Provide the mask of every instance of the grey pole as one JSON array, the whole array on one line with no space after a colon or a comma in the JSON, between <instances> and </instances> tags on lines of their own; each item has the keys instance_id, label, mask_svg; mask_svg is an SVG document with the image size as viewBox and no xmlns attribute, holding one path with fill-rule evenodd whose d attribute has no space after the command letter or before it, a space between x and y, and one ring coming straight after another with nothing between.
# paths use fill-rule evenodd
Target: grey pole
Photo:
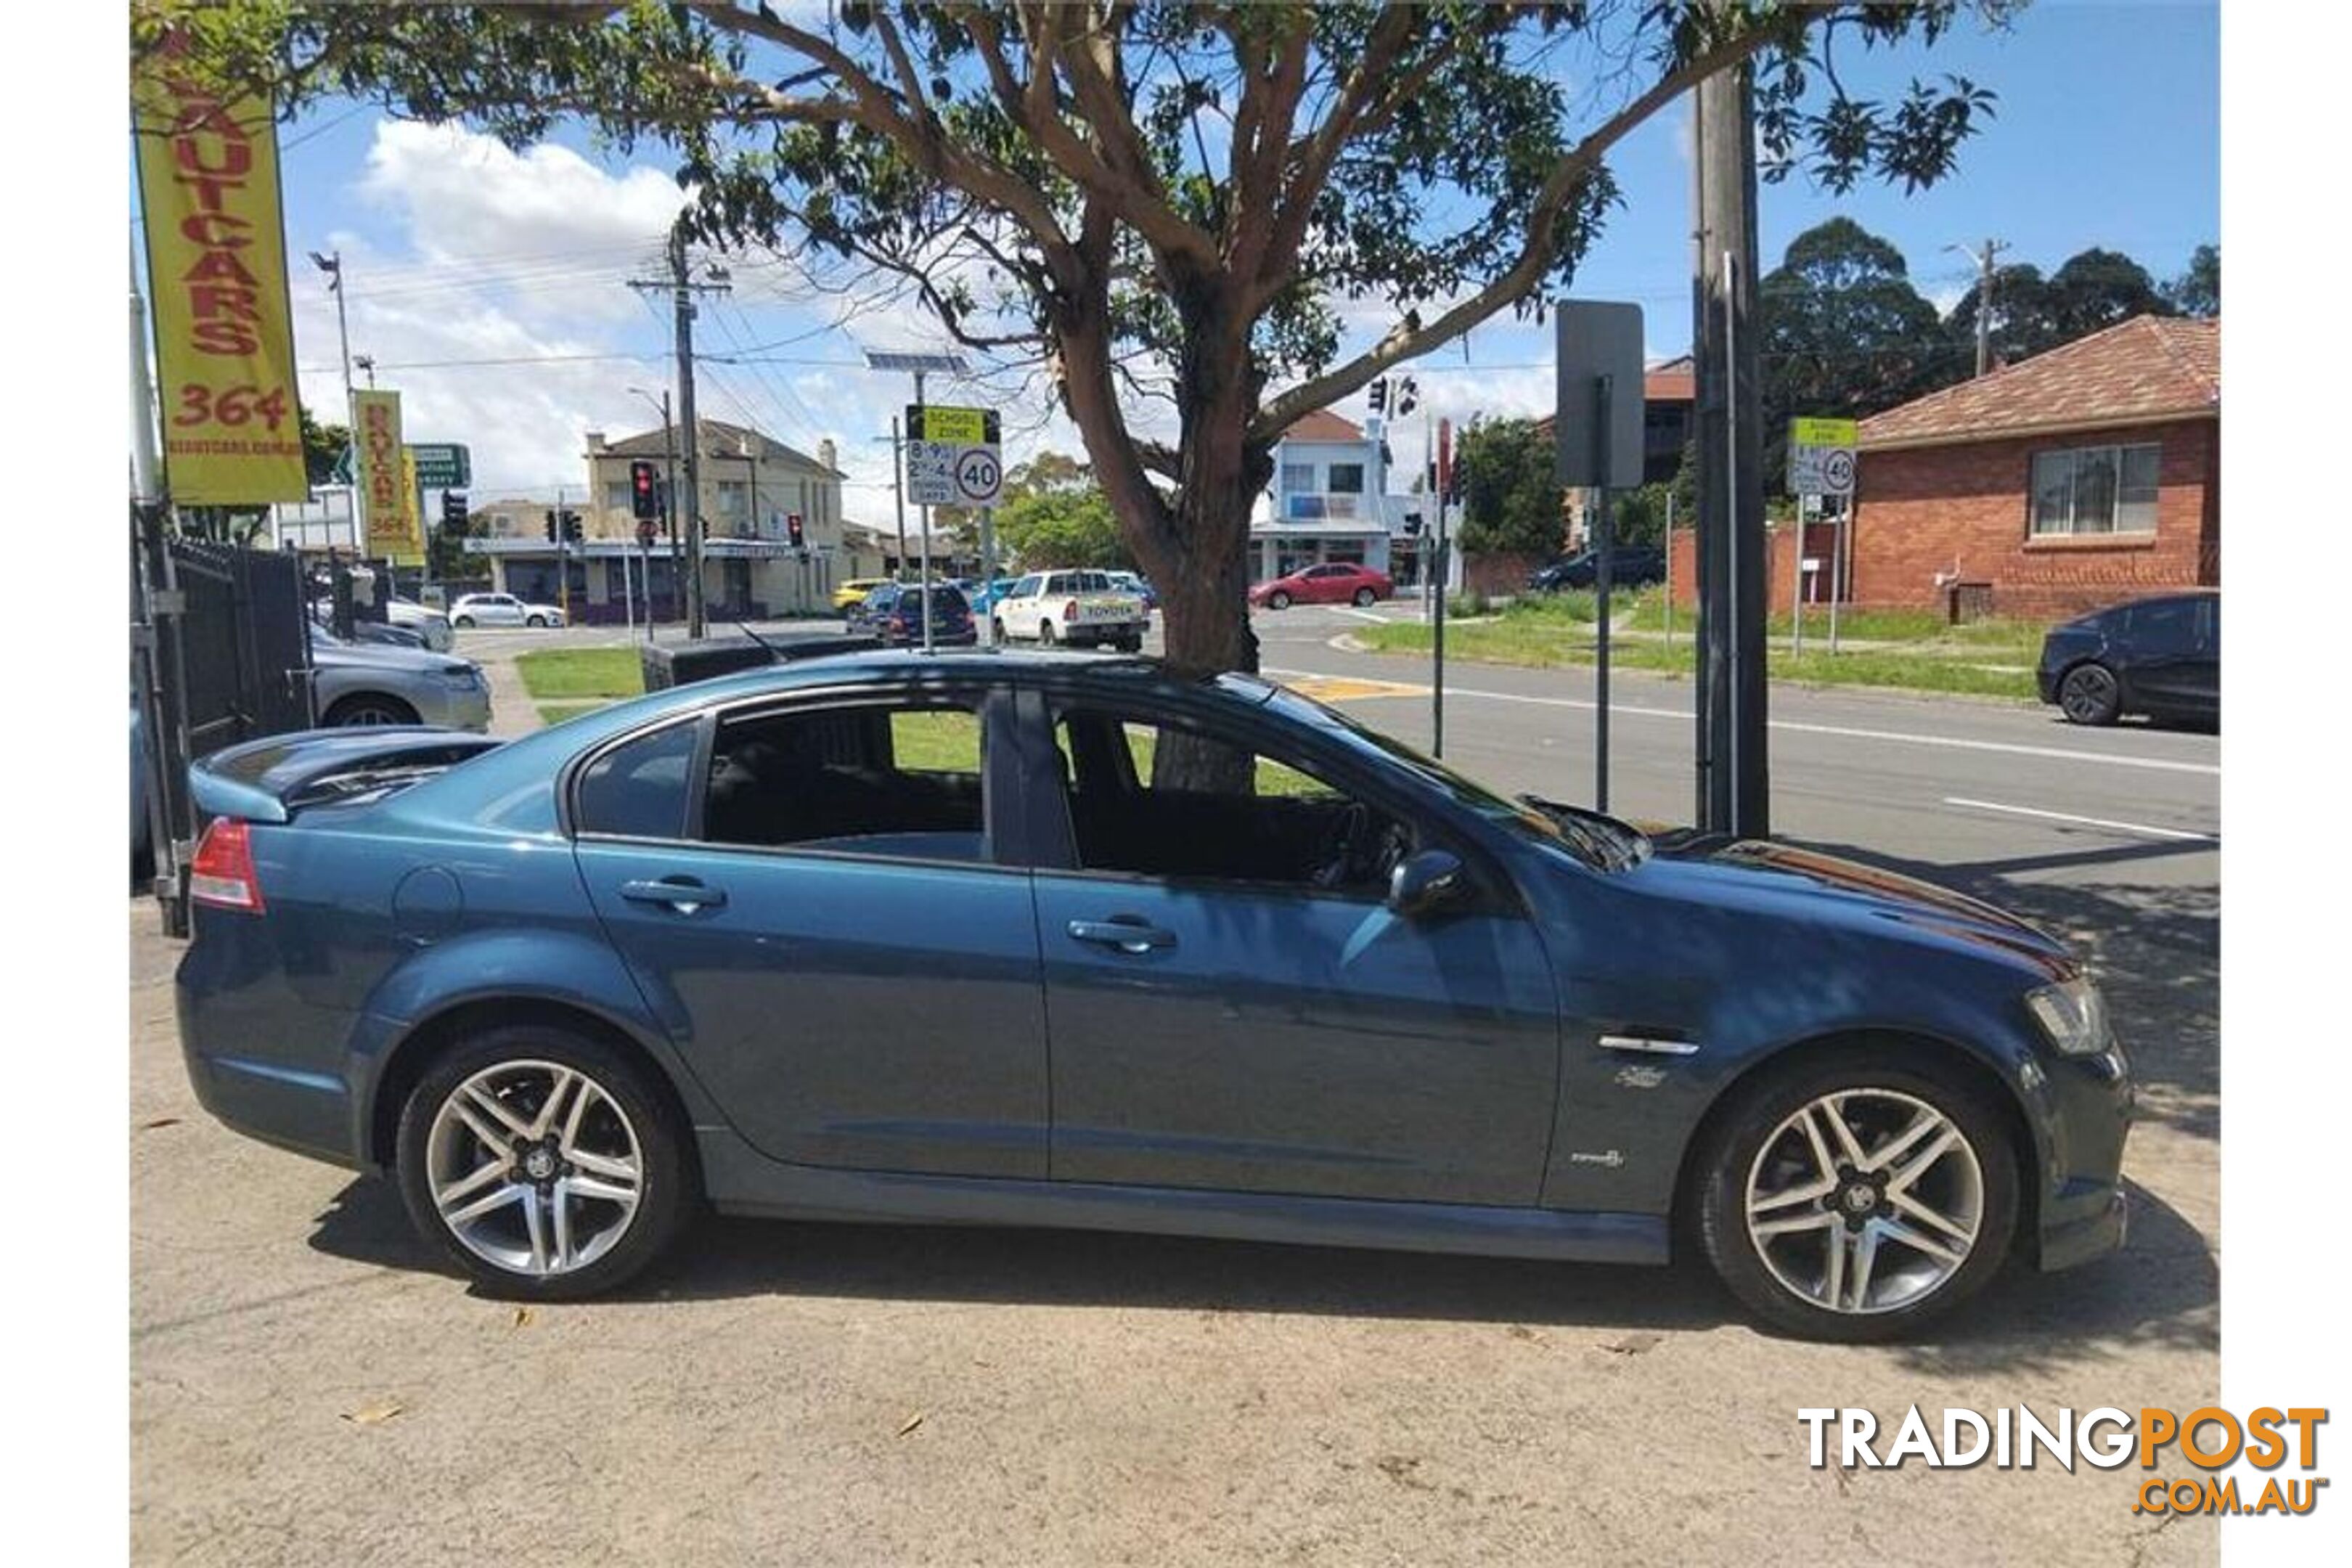
<instances>
[{"instance_id":1,"label":"grey pole","mask_svg":"<svg viewBox=\"0 0 2352 1568\"><path fill-rule=\"evenodd\" d=\"M1665 494L1665 517L1664 535L1664 644L1670 658L1674 645L1674 600L1673 550L1675 521L1674 512L1674 492L1670 482Z\"/></svg>"},{"instance_id":2,"label":"grey pole","mask_svg":"<svg viewBox=\"0 0 2352 1568\"><path fill-rule=\"evenodd\" d=\"M903 447L899 416L894 415L891 423L891 439L894 454L893 489L898 545L897 565L891 575L895 578L903 572L906 556L906 523L903 478Z\"/></svg>"},{"instance_id":3,"label":"grey pole","mask_svg":"<svg viewBox=\"0 0 2352 1568\"><path fill-rule=\"evenodd\" d=\"M1803 496L1800 496L1793 527L1792 601L1791 656L1801 654L1803 639L1804 552L1806 530Z\"/></svg>"},{"instance_id":4,"label":"grey pole","mask_svg":"<svg viewBox=\"0 0 2352 1568\"><path fill-rule=\"evenodd\" d=\"M686 260L685 233L682 216L673 226L668 247L674 292L674 311L679 420L686 432L684 462L687 501L685 510L687 569L686 601L688 639L700 639L706 633L703 574L704 534L699 504L699 432L696 411L691 326L695 311Z\"/></svg>"},{"instance_id":5,"label":"grey pole","mask_svg":"<svg viewBox=\"0 0 2352 1568\"><path fill-rule=\"evenodd\" d=\"M923 650L927 653L933 651L931 607L930 506L927 501L920 506L920 612L922 622ZM924 403L924 372L918 368L914 373L916 404L919 408Z\"/></svg>"},{"instance_id":6,"label":"grey pole","mask_svg":"<svg viewBox=\"0 0 2352 1568\"><path fill-rule=\"evenodd\" d=\"M1594 537L1596 551L1596 600L1595 810L1606 813L1609 805L1610 674L1612 593L1613 583L1613 531L1609 504L1609 487L1612 480L1610 434L1613 376L1596 377L1594 428L1596 485L1593 489Z\"/></svg>"},{"instance_id":7,"label":"grey pole","mask_svg":"<svg viewBox=\"0 0 2352 1568\"><path fill-rule=\"evenodd\" d=\"M131 511L133 554L142 591L134 599L132 682L146 732L148 811L154 882L166 936L185 937L190 926L182 879L193 834L193 815L185 800L189 743L185 727L182 626L174 571L165 533L169 507L145 332L145 304L138 287L138 256L134 243L130 296L132 481Z\"/></svg>"}]
</instances>

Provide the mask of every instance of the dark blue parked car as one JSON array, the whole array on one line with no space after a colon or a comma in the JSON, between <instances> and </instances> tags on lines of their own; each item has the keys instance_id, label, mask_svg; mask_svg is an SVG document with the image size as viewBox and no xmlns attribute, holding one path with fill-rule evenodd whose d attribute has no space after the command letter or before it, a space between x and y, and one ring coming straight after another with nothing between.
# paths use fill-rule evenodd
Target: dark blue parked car
<instances>
[{"instance_id":1,"label":"dark blue parked car","mask_svg":"<svg viewBox=\"0 0 2352 1568\"><path fill-rule=\"evenodd\" d=\"M847 631L874 635L887 646L919 646L923 643L924 592L919 584L886 584L874 589L845 615ZM951 584L935 584L929 588L929 605L937 618L931 640L934 646L969 646L977 642L977 629L969 602L961 591Z\"/></svg>"},{"instance_id":2,"label":"dark blue parked car","mask_svg":"<svg viewBox=\"0 0 2352 1568\"><path fill-rule=\"evenodd\" d=\"M284 735L215 754L192 775L208 826L192 868L195 930L177 978L185 1061L203 1104L231 1126L296 1151L396 1177L415 1224L488 1289L529 1299L586 1296L652 1263L696 1208L817 1218L1064 1226L1625 1263L1662 1263L1686 1236L1759 1317L1824 1339L1885 1338L1958 1304L2013 1255L2055 1268L2116 1247L2130 1081L2095 990L2054 941L1983 904L1873 869L1771 844L1660 837L1567 805L1503 798L1337 712L1251 677L1181 680L1144 659L884 653L820 658L667 690L507 742L425 729Z\"/></svg>"}]
</instances>

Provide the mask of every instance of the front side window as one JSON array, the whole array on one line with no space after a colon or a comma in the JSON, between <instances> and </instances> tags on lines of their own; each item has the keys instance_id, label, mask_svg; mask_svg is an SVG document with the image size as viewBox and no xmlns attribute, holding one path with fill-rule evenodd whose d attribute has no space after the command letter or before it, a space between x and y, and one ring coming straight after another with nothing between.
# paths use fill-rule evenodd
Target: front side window
<instances>
[{"instance_id":1,"label":"front side window","mask_svg":"<svg viewBox=\"0 0 2352 1568\"><path fill-rule=\"evenodd\" d=\"M1365 466L1360 463L1333 463L1328 470L1327 489L1333 494L1355 495L1364 493Z\"/></svg>"},{"instance_id":2,"label":"front side window","mask_svg":"<svg viewBox=\"0 0 2352 1568\"><path fill-rule=\"evenodd\" d=\"M2161 448L2158 443L2064 448L2036 453L2032 459L2029 500L2032 531L2035 536L2153 532L2156 528Z\"/></svg>"},{"instance_id":3,"label":"front side window","mask_svg":"<svg viewBox=\"0 0 2352 1568\"><path fill-rule=\"evenodd\" d=\"M721 721L714 741L705 810L705 837L715 843L824 850L915 858L976 861L985 859L981 714L971 705L927 699L919 702L870 702L750 715Z\"/></svg>"},{"instance_id":4,"label":"front side window","mask_svg":"<svg viewBox=\"0 0 2352 1568\"><path fill-rule=\"evenodd\" d=\"M1008 598L1024 599L1035 596L1039 589L1040 578L1033 574L1019 579L1005 594Z\"/></svg>"},{"instance_id":5,"label":"front side window","mask_svg":"<svg viewBox=\"0 0 2352 1568\"><path fill-rule=\"evenodd\" d=\"M1177 880L1239 883L1378 900L1386 895L1391 870L1419 846L1412 826L1356 796L1304 763L1160 717L1077 705L1057 714L1055 734L1064 760L1074 841L1080 868Z\"/></svg>"},{"instance_id":6,"label":"front side window","mask_svg":"<svg viewBox=\"0 0 2352 1568\"><path fill-rule=\"evenodd\" d=\"M1286 495L1315 489L1315 470L1312 463L1284 463L1281 471L1281 489Z\"/></svg>"}]
</instances>

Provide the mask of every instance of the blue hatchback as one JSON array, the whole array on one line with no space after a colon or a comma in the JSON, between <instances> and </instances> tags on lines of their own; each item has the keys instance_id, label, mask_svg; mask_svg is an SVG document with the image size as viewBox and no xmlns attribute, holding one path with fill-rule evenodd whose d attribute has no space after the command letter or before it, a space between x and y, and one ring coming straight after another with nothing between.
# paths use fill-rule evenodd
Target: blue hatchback
<instances>
[{"instance_id":1,"label":"blue hatchback","mask_svg":"<svg viewBox=\"0 0 2352 1568\"><path fill-rule=\"evenodd\" d=\"M919 646L923 643L924 594L920 584L886 584L873 590L845 616L847 630L872 634L887 647ZM936 617L932 646L970 646L977 641L977 628L969 602L958 587L937 583L929 590L929 605Z\"/></svg>"},{"instance_id":2,"label":"blue hatchback","mask_svg":"<svg viewBox=\"0 0 2352 1568\"><path fill-rule=\"evenodd\" d=\"M898 652L815 658L648 695L511 742L414 728L279 736L215 753L191 771L207 827L193 861L194 940L178 971L178 1014L190 1078L211 1113L260 1140L395 1178L416 1226L487 1288L527 1299L587 1296L652 1264L698 1207L809 1218L1061 1226L1621 1263L1662 1263L1687 1241L1764 1321L1822 1339L1887 1338L1957 1307L2013 1257L2056 1268L2118 1246L2130 1079L2095 987L2057 942L1984 904L1880 870L1774 844L1662 835L1533 796L1508 799L1305 697L1247 676L1186 680L1142 658Z\"/></svg>"}]
</instances>

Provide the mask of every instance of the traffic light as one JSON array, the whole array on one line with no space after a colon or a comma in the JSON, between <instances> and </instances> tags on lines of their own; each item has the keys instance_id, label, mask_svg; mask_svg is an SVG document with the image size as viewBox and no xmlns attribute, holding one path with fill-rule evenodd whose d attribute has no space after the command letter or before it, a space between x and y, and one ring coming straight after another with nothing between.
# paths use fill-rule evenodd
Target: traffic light
<instances>
[{"instance_id":1,"label":"traffic light","mask_svg":"<svg viewBox=\"0 0 2352 1568\"><path fill-rule=\"evenodd\" d=\"M1370 409L1376 414L1383 412L1385 407L1387 385L1385 377L1377 378L1370 384L1369 395Z\"/></svg>"},{"instance_id":2,"label":"traffic light","mask_svg":"<svg viewBox=\"0 0 2352 1568\"><path fill-rule=\"evenodd\" d=\"M1409 414L1417 406L1417 385L1412 377L1405 377L1401 382L1396 401L1395 413L1400 418Z\"/></svg>"},{"instance_id":3,"label":"traffic light","mask_svg":"<svg viewBox=\"0 0 2352 1568\"><path fill-rule=\"evenodd\" d=\"M1417 511L1404 513L1402 520L1404 531L1408 536L1418 537L1422 531L1423 524L1423 513Z\"/></svg>"},{"instance_id":4,"label":"traffic light","mask_svg":"<svg viewBox=\"0 0 2352 1568\"><path fill-rule=\"evenodd\" d=\"M633 516L641 522L656 520L661 516L656 465L648 460L640 459L630 462L630 474Z\"/></svg>"},{"instance_id":5,"label":"traffic light","mask_svg":"<svg viewBox=\"0 0 2352 1568\"><path fill-rule=\"evenodd\" d=\"M468 498L465 492L450 490L442 492L442 521L444 530L455 533L463 533L468 516Z\"/></svg>"},{"instance_id":6,"label":"traffic light","mask_svg":"<svg viewBox=\"0 0 2352 1568\"><path fill-rule=\"evenodd\" d=\"M641 548L650 549L657 540L660 527L656 521L649 519L641 521L636 524L636 537Z\"/></svg>"},{"instance_id":7,"label":"traffic light","mask_svg":"<svg viewBox=\"0 0 2352 1568\"><path fill-rule=\"evenodd\" d=\"M795 511L785 514L789 542L797 550L804 546L803 517L802 513Z\"/></svg>"},{"instance_id":8,"label":"traffic light","mask_svg":"<svg viewBox=\"0 0 2352 1568\"><path fill-rule=\"evenodd\" d=\"M557 514L552 509L544 512L545 521L545 537L549 542L556 542L559 539Z\"/></svg>"},{"instance_id":9,"label":"traffic light","mask_svg":"<svg viewBox=\"0 0 2352 1568\"><path fill-rule=\"evenodd\" d=\"M562 538L568 542L578 542L583 541L583 535L582 518L579 512L565 509L561 515Z\"/></svg>"}]
</instances>

